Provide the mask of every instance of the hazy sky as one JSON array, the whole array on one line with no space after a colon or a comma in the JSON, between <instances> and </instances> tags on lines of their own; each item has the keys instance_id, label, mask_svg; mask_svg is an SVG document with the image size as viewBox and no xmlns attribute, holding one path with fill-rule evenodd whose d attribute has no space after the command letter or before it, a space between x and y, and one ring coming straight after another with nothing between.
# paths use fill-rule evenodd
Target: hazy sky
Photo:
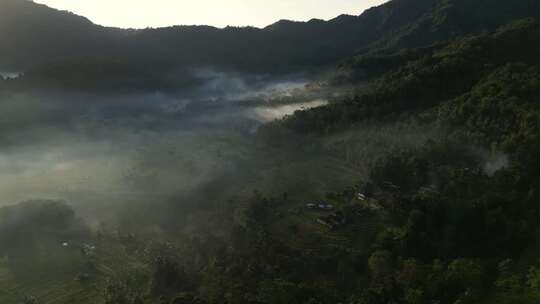
<instances>
[{"instance_id":1,"label":"hazy sky","mask_svg":"<svg viewBox=\"0 0 540 304\"><path fill-rule=\"evenodd\" d=\"M221 27L232 25L240 26L247 25L262 27L270 24L280 19L303 20L308 20L312 18L329 19L342 14L352 14L357 15L368 8L386 2L385 0L154 0L150 1L146 0L35 0L35 2L42 3L58 9L68 10L91 19L95 23L108 26L141 28L148 27L158 27L172 25L182 25L203 24Z\"/></svg>"}]
</instances>

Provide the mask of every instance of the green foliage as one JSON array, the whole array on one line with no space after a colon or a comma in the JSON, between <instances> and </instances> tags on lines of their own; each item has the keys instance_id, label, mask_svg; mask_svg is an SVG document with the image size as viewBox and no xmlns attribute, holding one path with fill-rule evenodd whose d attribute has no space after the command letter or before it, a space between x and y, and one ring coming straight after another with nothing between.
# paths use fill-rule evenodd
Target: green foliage
<instances>
[{"instance_id":1,"label":"green foliage","mask_svg":"<svg viewBox=\"0 0 540 304\"><path fill-rule=\"evenodd\" d=\"M393 265L393 260L392 253L387 251L376 251L369 257L368 262L368 267L372 276L373 280L380 280L384 278L392 273Z\"/></svg>"},{"instance_id":2,"label":"green foliage","mask_svg":"<svg viewBox=\"0 0 540 304\"><path fill-rule=\"evenodd\" d=\"M122 282L110 282L108 286L105 289L103 294L104 298L104 304L142 304L144 303L139 291L134 290L128 285Z\"/></svg>"},{"instance_id":3,"label":"green foliage","mask_svg":"<svg viewBox=\"0 0 540 304\"><path fill-rule=\"evenodd\" d=\"M271 304L277 304L300 303L298 301L300 291L297 285L293 283L285 281L281 279L276 279L278 280L265 281L261 283L258 292L258 296L257 298L260 303Z\"/></svg>"},{"instance_id":4,"label":"green foliage","mask_svg":"<svg viewBox=\"0 0 540 304\"><path fill-rule=\"evenodd\" d=\"M508 259L499 263L498 267L499 277L495 282L495 286L501 291L507 293L516 293L522 291L524 286L524 280L521 274L511 273L512 268L513 264L513 260Z\"/></svg>"},{"instance_id":5,"label":"green foliage","mask_svg":"<svg viewBox=\"0 0 540 304\"><path fill-rule=\"evenodd\" d=\"M449 104L464 104L461 100L481 96L485 98L483 110L475 107L483 103L471 100L463 111L473 110L469 117L481 117L494 121L513 109L508 105L516 103L523 110L524 98L528 104L534 101L526 98L533 97L529 94L538 88L536 66L540 64L537 54L540 47L540 34L537 23L530 19L525 19L500 28L496 33L461 38L420 51L407 53L407 55L389 55L388 59L391 63L381 76L371 80L367 88L359 89L353 96L314 111L300 112L283 124L289 128L305 132L327 132L348 128L359 121L374 119L385 119L390 120L433 109L439 112L438 120L445 121L455 116L445 109L445 101L457 99ZM485 111L495 99L500 106L500 113L490 108L491 113ZM363 71L365 67L361 64L350 68ZM519 97L521 101L512 101L511 96ZM522 75L516 75L520 66L528 68L521 68ZM505 92L494 92L498 89L504 88ZM375 63L383 59L375 57ZM362 61L370 61L365 56ZM512 118L505 116L505 121ZM427 119L433 119L429 114Z\"/></svg>"},{"instance_id":6,"label":"green foliage","mask_svg":"<svg viewBox=\"0 0 540 304\"><path fill-rule=\"evenodd\" d=\"M151 287L151 291L154 295L169 296L180 291L190 291L194 283L194 278L189 278L183 269L181 269L177 262L168 257L164 257L160 256L155 259L154 266L154 272Z\"/></svg>"},{"instance_id":7,"label":"green foliage","mask_svg":"<svg viewBox=\"0 0 540 304\"><path fill-rule=\"evenodd\" d=\"M451 286L466 286L469 288L478 288L482 286L483 272L481 266L477 263L471 260L460 259L456 259L449 264L445 279L449 284Z\"/></svg>"},{"instance_id":8,"label":"green foliage","mask_svg":"<svg viewBox=\"0 0 540 304\"><path fill-rule=\"evenodd\" d=\"M536 266L531 266L529 269L527 276L527 285L529 289L540 291L540 268Z\"/></svg>"},{"instance_id":9,"label":"green foliage","mask_svg":"<svg viewBox=\"0 0 540 304\"><path fill-rule=\"evenodd\" d=\"M296 113L293 117L265 127L263 132L282 146L319 145L318 136L352 129L357 125L367 126L400 121L412 121L441 131L441 138L411 147L386 151L372 161L366 183L370 185L367 197L359 200L357 186L334 192L323 199L336 204L335 210L306 210L304 201L283 195L272 199L258 192L247 198L237 198L226 204L211 204L223 209L219 213L193 208L213 220L219 216L224 224L219 231L176 231L177 224L163 238L177 238L178 246L154 240L163 250L135 242L134 237L114 241L128 243L123 249L152 270L150 277L128 271L129 278L111 275L101 297L108 304L136 304L155 301L174 304L194 302L219 303L263 303L446 304L479 303L490 300L494 303L536 303L540 298L540 267L535 265L520 269L509 262L535 252L531 245L539 230L540 168L540 110L537 99L540 93L539 27L532 19L526 19L509 24L490 34L471 35L428 47L391 54L363 55L343 64L342 69L350 70L353 81L375 76L367 87L359 86L352 96L332 102L329 106ZM39 264L60 268L53 257L78 265L81 258L58 246L62 241L80 239L86 231L69 206L56 202L30 202L0 210L0 254L8 256L3 264L28 272L39 270ZM469 8L483 16L477 9L480 2L460 0L439 1L422 0L409 7L396 0L384 7L382 17L369 11L362 20L393 20L398 9L407 9L397 28L410 26L412 17L430 7L429 12L409 31L390 31L374 46L384 48L406 45L423 45L472 29L494 28L499 23L489 18L457 23ZM86 70L88 77L124 80L136 72L143 79L153 79L146 69L133 69L132 65L114 61L89 60L65 65L52 65L32 70L38 82L41 75L64 86L76 86L84 81L77 69ZM307 34L291 23L281 22L267 29L273 37ZM342 228L330 230L316 222L316 218L342 213L347 220ZM500 9L509 7L508 2L491 0L486 2ZM193 34L201 30L213 38L218 29L189 29ZM33 264L17 257L35 251ZM175 28L159 32L166 37L178 37ZM307 62L325 62L336 54L330 54L325 58L307 58ZM498 11L498 20L521 14ZM318 189L293 189L313 197ZM137 39L150 39L150 32L142 31ZM536 8L537 2L524 1L519 4L521 12L524 3ZM98 264L95 271L107 272L103 264ZM53 79L58 73L67 75L67 79ZM235 36L244 30L228 29ZM179 216L171 211L171 223ZM299 152L298 157L305 157L307 149ZM305 50L291 51L293 57ZM315 20L309 27L322 25ZM287 48L276 53L290 53Z\"/></svg>"},{"instance_id":10,"label":"green foliage","mask_svg":"<svg viewBox=\"0 0 540 304\"><path fill-rule=\"evenodd\" d=\"M515 303L519 304L526 303L537 303L540 299L540 291L538 287L538 280L539 274L537 266L534 265L530 267L526 273L515 272L511 269L513 264L508 260L500 263L499 266L499 277L496 283L497 289L497 293L493 296L494 300L494 303L501 304L506 304Z\"/></svg>"}]
</instances>

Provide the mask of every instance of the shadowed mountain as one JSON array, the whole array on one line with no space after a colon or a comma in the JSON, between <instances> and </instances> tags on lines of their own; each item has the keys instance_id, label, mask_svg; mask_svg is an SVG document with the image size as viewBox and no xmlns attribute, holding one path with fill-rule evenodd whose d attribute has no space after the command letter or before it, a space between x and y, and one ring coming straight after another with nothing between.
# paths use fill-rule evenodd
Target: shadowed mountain
<instances>
[{"instance_id":1,"label":"shadowed mountain","mask_svg":"<svg viewBox=\"0 0 540 304\"><path fill-rule=\"evenodd\" d=\"M308 22L281 21L262 29L250 27L229 27L222 29L206 26L177 26L157 29L125 30L98 26L86 19L67 12L59 11L25 0L0 0L0 38L3 42L0 48L0 70L25 70L32 66L63 60L94 60L120 61L143 70L149 69L163 71L189 66L212 66L221 69L238 69L254 72L292 72L334 65L338 61L356 54L376 51L426 46L461 35L493 30L513 19L540 16L540 2L532 0L501 1L497 0L395 0L368 10L358 16L343 15L328 21L314 19Z\"/></svg>"},{"instance_id":2,"label":"shadowed mountain","mask_svg":"<svg viewBox=\"0 0 540 304\"><path fill-rule=\"evenodd\" d=\"M0 38L2 42L0 48L0 69L7 70L26 68L34 64L85 56L97 56L108 53L115 49L121 38L126 32L95 25L87 19L68 12L54 10L46 6L23 0L0 0Z\"/></svg>"}]
</instances>

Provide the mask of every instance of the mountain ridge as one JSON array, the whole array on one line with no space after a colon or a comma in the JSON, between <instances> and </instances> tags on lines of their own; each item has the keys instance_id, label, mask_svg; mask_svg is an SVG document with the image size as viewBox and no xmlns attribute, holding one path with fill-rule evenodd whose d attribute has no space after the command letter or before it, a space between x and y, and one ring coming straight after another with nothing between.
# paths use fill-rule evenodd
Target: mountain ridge
<instances>
[{"instance_id":1,"label":"mountain ridge","mask_svg":"<svg viewBox=\"0 0 540 304\"><path fill-rule=\"evenodd\" d=\"M247 27L175 26L161 28L133 29L108 28L96 25L87 19L65 11L60 11L25 0L1 0L0 8L0 39L5 42L0 47L0 70L25 70L33 66L66 60L90 58L97 59L117 59L134 65L175 67L208 66L224 69L235 69L252 72L277 73L291 72L335 66L337 62L355 55L374 51L390 52L403 48L414 48L427 46L465 34L490 31L513 19L529 17L540 17L540 4L534 0L519 0L509 4L494 0L465 1L461 0L394 0L369 9L357 16L342 15L327 21L315 19L305 22L282 20L264 28Z\"/></svg>"}]
</instances>

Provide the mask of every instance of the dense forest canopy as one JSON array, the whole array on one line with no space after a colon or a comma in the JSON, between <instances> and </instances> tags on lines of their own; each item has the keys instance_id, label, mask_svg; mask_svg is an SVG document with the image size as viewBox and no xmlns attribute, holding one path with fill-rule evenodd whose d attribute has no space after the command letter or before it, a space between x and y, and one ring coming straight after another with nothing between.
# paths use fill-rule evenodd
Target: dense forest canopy
<instances>
[{"instance_id":1,"label":"dense forest canopy","mask_svg":"<svg viewBox=\"0 0 540 304\"><path fill-rule=\"evenodd\" d=\"M3 42L0 48L0 67L4 70L25 70L34 65L87 58L125 60L132 64L154 69L164 69L176 65L198 66L203 65L270 73L292 72L332 66L338 61L360 52L392 50L428 46L435 42L466 34L492 30L514 19L529 17L539 17L539 3L534 0L505 1L491 0L486 1L444 0L396 0L368 10L359 16L343 15L329 21L314 20L307 22L280 21L263 29L229 27L222 29L205 26L180 26L165 28L137 30L123 30L98 26L84 18L66 12L62 12L25 0L1 0L0 7L3 17L0 22L0 37Z\"/></svg>"}]
</instances>

